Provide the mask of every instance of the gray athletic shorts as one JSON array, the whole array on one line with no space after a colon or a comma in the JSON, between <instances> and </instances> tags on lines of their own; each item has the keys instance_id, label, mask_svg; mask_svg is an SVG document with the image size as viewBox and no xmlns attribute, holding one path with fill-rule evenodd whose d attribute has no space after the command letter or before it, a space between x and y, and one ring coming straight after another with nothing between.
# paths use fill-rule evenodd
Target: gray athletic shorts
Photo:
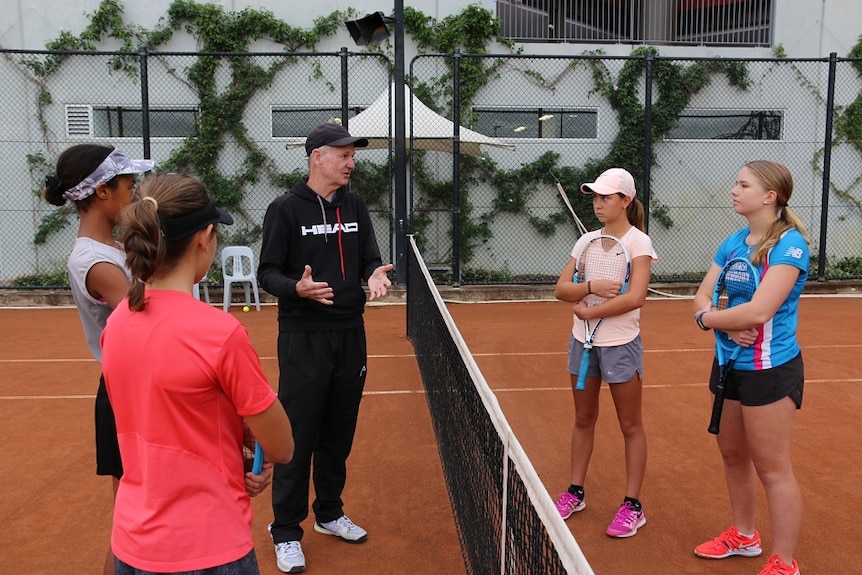
<instances>
[{"instance_id":1,"label":"gray athletic shorts","mask_svg":"<svg viewBox=\"0 0 862 575\"><path fill-rule=\"evenodd\" d=\"M590 354L590 365L587 373L588 377L601 376L602 380L610 384L630 382L637 373L642 380L643 374L643 348L641 339L639 335L633 340L623 345L602 347L598 346L593 347ZM570 336L568 367L569 374L578 375L584 345L573 337L575 336Z\"/></svg>"}]
</instances>

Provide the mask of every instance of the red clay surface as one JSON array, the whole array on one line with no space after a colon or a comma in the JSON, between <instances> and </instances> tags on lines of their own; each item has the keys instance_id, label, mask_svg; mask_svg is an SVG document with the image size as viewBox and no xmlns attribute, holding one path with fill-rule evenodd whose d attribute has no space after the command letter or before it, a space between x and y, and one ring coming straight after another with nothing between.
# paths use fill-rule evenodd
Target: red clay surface
<instances>
[{"instance_id":1,"label":"red clay surface","mask_svg":"<svg viewBox=\"0 0 862 575\"><path fill-rule=\"evenodd\" d=\"M110 480L95 475L92 412L100 367L89 357L74 308L0 308L0 431L4 436L0 477L0 574L98 573L109 539L111 511ZM588 507L567 522L596 574L756 574L765 558L732 558L715 562L694 557L692 547L724 529L729 523L729 509L719 453L706 429L710 400L705 386L712 352L712 335L698 330L691 319L690 300L648 301L642 312L645 359L644 411L650 452L642 498L648 522L632 539L616 540L603 534L623 496L624 477L622 443L609 393L604 389L596 446L586 483ZM309 518L303 542L309 573L398 574L465 573L416 362L405 334L405 306L387 305L367 307L369 374L345 494L346 512L369 531L368 542L354 546L314 533ZM807 376L804 404L796 419L793 464L802 489L805 511L797 557L804 575L855 573L859 540L851 512L859 505L858 488L862 467L855 428L862 405L862 380L858 375L860 298L807 298L802 300L800 330ZM567 486L572 403L565 363L571 320L568 304L557 302L449 304L450 311L551 497ZM275 307L243 313L235 305L232 311L246 324L271 383L277 382ZM254 533L262 574L278 574L265 526L271 517L268 491L254 500ZM758 518L767 551L772 539L762 492Z\"/></svg>"}]
</instances>

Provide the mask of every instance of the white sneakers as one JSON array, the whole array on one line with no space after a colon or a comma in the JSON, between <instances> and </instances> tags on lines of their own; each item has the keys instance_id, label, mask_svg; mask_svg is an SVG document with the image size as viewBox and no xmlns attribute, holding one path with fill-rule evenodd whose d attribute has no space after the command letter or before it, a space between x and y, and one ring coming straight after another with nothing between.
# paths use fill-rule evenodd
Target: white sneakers
<instances>
[{"instance_id":1,"label":"white sneakers","mask_svg":"<svg viewBox=\"0 0 862 575\"><path fill-rule=\"evenodd\" d=\"M304 571L306 567L304 555L299 541L275 543L275 550L278 569L285 573L299 573Z\"/></svg>"},{"instance_id":2,"label":"white sneakers","mask_svg":"<svg viewBox=\"0 0 862 575\"><path fill-rule=\"evenodd\" d=\"M350 543L359 543L364 542L367 538L367 532L362 528L354 524L346 515L344 515L333 521L321 523L315 522L314 527L315 531L322 534L335 536L344 541Z\"/></svg>"},{"instance_id":3,"label":"white sneakers","mask_svg":"<svg viewBox=\"0 0 862 575\"><path fill-rule=\"evenodd\" d=\"M361 543L367 539L367 532L362 528L354 524L345 514L335 520L323 523L315 522L314 527L315 531L322 534L335 536L348 543ZM300 541L289 541L285 542L275 543L275 551L278 569L285 573L302 573L306 568L305 558ZM268 531L272 534L272 524L268 524Z\"/></svg>"}]
</instances>

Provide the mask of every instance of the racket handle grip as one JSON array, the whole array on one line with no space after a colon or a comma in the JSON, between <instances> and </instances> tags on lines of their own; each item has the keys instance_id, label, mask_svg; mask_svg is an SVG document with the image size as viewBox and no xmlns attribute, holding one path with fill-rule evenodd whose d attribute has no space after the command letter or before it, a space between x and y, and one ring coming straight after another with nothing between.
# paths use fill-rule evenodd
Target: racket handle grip
<instances>
[{"instance_id":1,"label":"racket handle grip","mask_svg":"<svg viewBox=\"0 0 862 575\"><path fill-rule=\"evenodd\" d=\"M255 441L254 459L252 466L252 473L256 474L260 474L263 464L263 451L259 443Z\"/></svg>"},{"instance_id":2,"label":"racket handle grip","mask_svg":"<svg viewBox=\"0 0 862 575\"><path fill-rule=\"evenodd\" d=\"M720 430L720 424L724 402L723 391L719 391L715 396L714 399L710 421L708 428L708 432L713 435L718 435Z\"/></svg>"},{"instance_id":3,"label":"racket handle grip","mask_svg":"<svg viewBox=\"0 0 862 575\"><path fill-rule=\"evenodd\" d=\"M589 366L590 362L589 353L589 349L585 348L583 351L579 368L578 379L576 385L576 390L584 390Z\"/></svg>"},{"instance_id":4,"label":"racket handle grip","mask_svg":"<svg viewBox=\"0 0 862 575\"><path fill-rule=\"evenodd\" d=\"M720 368L719 379L714 399L708 433L718 436L724 403L724 397L726 380L729 375L736 360L739 356L743 348L737 345L726 365L722 368ZM721 363L719 354L719 362ZM719 332L716 332L717 337Z\"/></svg>"}]
</instances>

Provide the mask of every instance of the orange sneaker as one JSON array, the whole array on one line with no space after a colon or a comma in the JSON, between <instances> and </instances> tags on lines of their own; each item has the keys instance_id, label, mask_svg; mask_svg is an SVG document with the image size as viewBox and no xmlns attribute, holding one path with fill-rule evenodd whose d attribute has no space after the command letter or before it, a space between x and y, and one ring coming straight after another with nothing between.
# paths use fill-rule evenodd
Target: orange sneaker
<instances>
[{"instance_id":1,"label":"orange sneaker","mask_svg":"<svg viewBox=\"0 0 862 575\"><path fill-rule=\"evenodd\" d=\"M700 557L714 559L720 559L736 555L740 556L753 557L761 555L762 552L760 534L756 531L753 537L748 537L740 534L736 526L731 526L728 530L711 540L697 546L693 552Z\"/></svg>"},{"instance_id":2,"label":"orange sneaker","mask_svg":"<svg viewBox=\"0 0 862 575\"><path fill-rule=\"evenodd\" d=\"M764 567L759 573L759 575L799 575L800 572L797 561L794 559L792 565L785 564L778 555L772 555L769 559Z\"/></svg>"}]
</instances>

